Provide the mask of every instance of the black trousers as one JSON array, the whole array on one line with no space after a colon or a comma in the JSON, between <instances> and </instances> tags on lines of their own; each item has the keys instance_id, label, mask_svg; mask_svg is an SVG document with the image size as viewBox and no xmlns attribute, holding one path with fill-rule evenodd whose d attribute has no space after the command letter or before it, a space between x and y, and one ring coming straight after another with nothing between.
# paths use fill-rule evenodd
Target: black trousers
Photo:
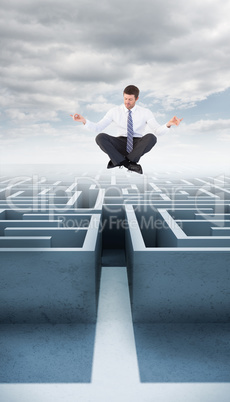
<instances>
[{"instance_id":1,"label":"black trousers","mask_svg":"<svg viewBox=\"0 0 230 402\"><path fill-rule=\"evenodd\" d=\"M101 133L96 136L96 142L99 146L110 158L114 165L118 165L127 157L130 161L134 162L138 162L141 156L150 151L156 143L158 139L152 134L147 134L142 137L133 137L133 149L129 154L126 150L127 137L120 136L116 137L111 136L105 133Z\"/></svg>"}]
</instances>

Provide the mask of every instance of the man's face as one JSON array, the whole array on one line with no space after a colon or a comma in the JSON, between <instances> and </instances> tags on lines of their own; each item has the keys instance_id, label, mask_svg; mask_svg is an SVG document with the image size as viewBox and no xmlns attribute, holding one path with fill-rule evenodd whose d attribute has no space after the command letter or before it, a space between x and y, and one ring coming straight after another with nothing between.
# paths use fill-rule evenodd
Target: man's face
<instances>
[{"instance_id":1,"label":"man's face","mask_svg":"<svg viewBox=\"0 0 230 402\"><path fill-rule=\"evenodd\" d=\"M124 104L126 108L130 110L131 109L135 106L135 104L138 99L138 97L136 100L134 95L129 95L124 93Z\"/></svg>"}]
</instances>

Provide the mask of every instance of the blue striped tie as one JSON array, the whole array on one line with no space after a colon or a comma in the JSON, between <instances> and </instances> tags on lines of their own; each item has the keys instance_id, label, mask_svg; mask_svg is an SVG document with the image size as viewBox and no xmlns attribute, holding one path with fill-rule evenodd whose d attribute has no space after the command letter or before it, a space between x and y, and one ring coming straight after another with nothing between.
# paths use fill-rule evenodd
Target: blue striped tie
<instances>
[{"instance_id":1,"label":"blue striped tie","mask_svg":"<svg viewBox=\"0 0 230 402\"><path fill-rule=\"evenodd\" d=\"M133 122L131 112L132 114L131 110L128 111L127 128L127 142L126 149L129 154L133 149L133 133L134 135L133 128Z\"/></svg>"}]
</instances>

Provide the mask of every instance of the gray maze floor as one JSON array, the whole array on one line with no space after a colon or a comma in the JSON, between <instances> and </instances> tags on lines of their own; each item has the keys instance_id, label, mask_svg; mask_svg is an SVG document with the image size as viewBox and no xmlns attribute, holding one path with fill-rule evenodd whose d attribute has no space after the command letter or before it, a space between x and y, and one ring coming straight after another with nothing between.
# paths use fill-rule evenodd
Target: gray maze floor
<instances>
[{"instance_id":1,"label":"gray maze floor","mask_svg":"<svg viewBox=\"0 0 230 402\"><path fill-rule=\"evenodd\" d=\"M121 170L89 172L66 167L20 167L2 168L0 182L0 399L4 402L73 401L171 402L194 401L211 402L229 400L230 385L230 176L221 174L216 176L175 173L151 173L141 176Z\"/></svg>"}]
</instances>

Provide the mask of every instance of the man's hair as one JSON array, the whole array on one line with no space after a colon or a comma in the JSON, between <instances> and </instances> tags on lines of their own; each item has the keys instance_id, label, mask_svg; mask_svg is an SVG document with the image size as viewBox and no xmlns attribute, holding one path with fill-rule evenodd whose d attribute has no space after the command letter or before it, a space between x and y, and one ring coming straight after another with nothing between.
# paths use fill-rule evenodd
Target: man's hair
<instances>
[{"instance_id":1,"label":"man's hair","mask_svg":"<svg viewBox=\"0 0 230 402\"><path fill-rule=\"evenodd\" d=\"M140 92L138 88L137 87L133 85L130 85L128 86L124 89L123 94L132 95L136 96L135 97L136 100L139 96L139 92Z\"/></svg>"}]
</instances>

